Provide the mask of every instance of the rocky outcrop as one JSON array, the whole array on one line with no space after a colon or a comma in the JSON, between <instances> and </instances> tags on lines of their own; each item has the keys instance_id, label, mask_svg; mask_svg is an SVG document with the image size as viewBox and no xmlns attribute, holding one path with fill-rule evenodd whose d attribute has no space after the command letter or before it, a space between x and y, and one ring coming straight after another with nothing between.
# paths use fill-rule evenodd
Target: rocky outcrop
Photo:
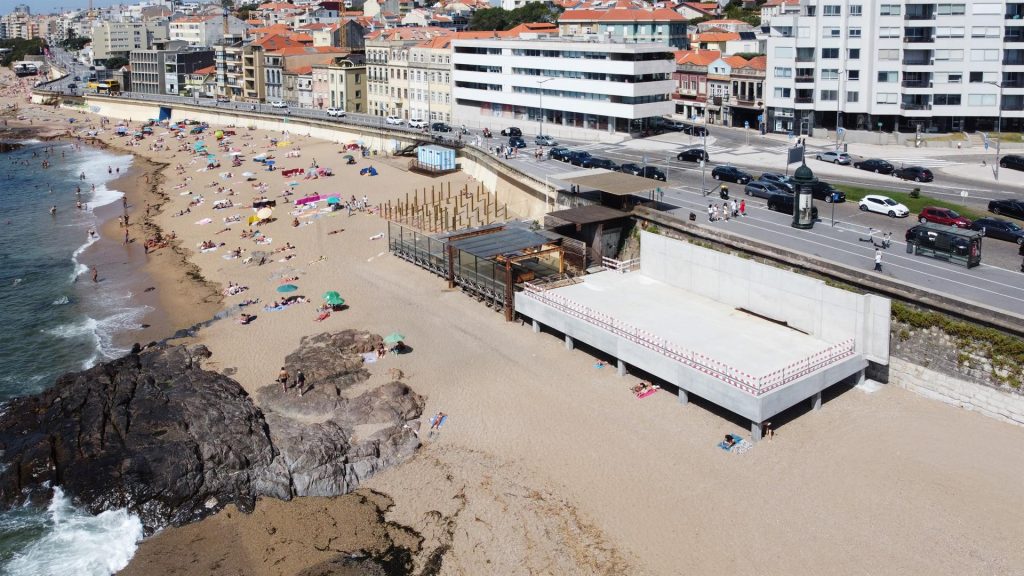
<instances>
[{"instance_id":1,"label":"rocky outcrop","mask_svg":"<svg viewBox=\"0 0 1024 576\"><path fill-rule=\"evenodd\" d=\"M147 530L197 520L232 502L245 511L259 495L287 499L299 495L337 495L349 492L376 471L407 459L420 444L405 422L420 417L424 400L401 382L391 382L348 396L343 393L370 376L361 363L360 351L380 340L378 335L349 331L304 340L288 361L302 362L309 390L301 397L272 385L260 391L260 406L231 378L202 368L201 362L211 354L202 346L153 347L79 373L63 375L49 391L9 402L0 421L0 503L13 506L27 498L41 502L49 498L50 487L58 485L93 512L125 507L140 515Z\"/></svg>"}]
</instances>

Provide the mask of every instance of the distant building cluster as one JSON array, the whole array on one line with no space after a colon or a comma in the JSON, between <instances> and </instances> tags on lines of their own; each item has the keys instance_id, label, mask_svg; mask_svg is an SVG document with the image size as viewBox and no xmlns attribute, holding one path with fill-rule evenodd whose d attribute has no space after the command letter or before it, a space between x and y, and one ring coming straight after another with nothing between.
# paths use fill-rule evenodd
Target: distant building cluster
<instances>
[{"instance_id":1,"label":"distant building cluster","mask_svg":"<svg viewBox=\"0 0 1024 576\"><path fill-rule=\"evenodd\" d=\"M545 4L558 14L554 22L524 23L505 31L468 31L476 11L499 4L488 0L442 0L430 5L424 0L312 0L243 4L228 13L217 3L150 1L129 5L38 16L24 3L0 18L0 38L45 38L53 44L75 36L91 40L76 56L92 66L116 62L116 74L127 91L251 102L277 102L300 107L327 108L401 119L473 124L541 121L578 129L616 132L646 130L667 114L692 121L806 135L822 129L933 131L1020 129L1024 107L1024 0L945 3L897 0L772 0L743 3L742 19L723 17L724 2L649 2L645 0L551 0ZM523 7L527 0L500 0L507 11Z\"/></svg>"}]
</instances>

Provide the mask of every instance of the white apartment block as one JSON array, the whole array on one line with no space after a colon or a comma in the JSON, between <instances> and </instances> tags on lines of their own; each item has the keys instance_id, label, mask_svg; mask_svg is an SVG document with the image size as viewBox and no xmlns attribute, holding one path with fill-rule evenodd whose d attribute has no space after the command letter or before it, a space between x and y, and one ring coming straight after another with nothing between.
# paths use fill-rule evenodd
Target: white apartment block
<instances>
[{"instance_id":1,"label":"white apartment block","mask_svg":"<svg viewBox=\"0 0 1024 576\"><path fill-rule=\"evenodd\" d=\"M208 15L189 16L177 18L169 23L169 37L171 41L178 40L187 42L190 46L209 47L221 42L224 38L224 16L219 14L215 15L207 14ZM228 36L242 36L248 27L246 23L233 16L228 15Z\"/></svg>"},{"instance_id":2,"label":"white apartment block","mask_svg":"<svg viewBox=\"0 0 1024 576\"><path fill-rule=\"evenodd\" d=\"M552 38L548 39L513 39L457 40L453 41L453 123L496 128L516 126L533 133L532 124L544 119L544 132L558 137L585 131L634 132L647 128L654 119L672 113L675 106L669 97L675 88L671 75L675 68L674 57L671 48L661 44L614 43Z\"/></svg>"},{"instance_id":3,"label":"white apartment block","mask_svg":"<svg viewBox=\"0 0 1024 576\"><path fill-rule=\"evenodd\" d=\"M801 0L798 6L762 22L770 29L767 47L766 99L768 130L809 134L816 128L897 131L991 131L1000 121L1003 130L1020 131L1024 114L1024 1L972 0L949 1L857 0Z\"/></svg>"},{"instance_id":4,"label":"white apartment block","mask_svg":"<svg viewBox=\"0 0 1024 576\"><path fill-rule=\"evenodd\" d=\"M127 57L131 51L150 49L154 43L167 41L168 35L168 29L166 21L128 21L124 22L104 20L93 21L91 36L94 61L104 61L109 58L116 57Z\"/></svg>"}]
</instances>

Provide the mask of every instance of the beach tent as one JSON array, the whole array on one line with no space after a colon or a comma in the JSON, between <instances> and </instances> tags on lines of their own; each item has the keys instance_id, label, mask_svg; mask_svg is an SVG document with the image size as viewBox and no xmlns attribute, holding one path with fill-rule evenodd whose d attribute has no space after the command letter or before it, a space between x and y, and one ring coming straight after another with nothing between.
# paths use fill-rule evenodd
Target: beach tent
<instances>
[{"instance_id":1,"label":"beach tent","mask_svg":"<svg viewBox=\"0 0 1024 576\"><path fill-rule=\"evenodd\" d=\"M247 224L250 225L260 221L259 217L255 215L251 215L247 220Z\"/></svg>"},{"instance_id":2,"label":"beach tent","mask_svg":"<svg viewBox=\"0 0 1024 576\"><path fill-rule=\"evenodd\" d=\"M383 340L385 344L390 344L392 345L405 340L405 336L397 332L393 332L384 338Z\"/></svg>"},{"instance_id":3,"label":"beach tent","mask_svg":"<svg viewBox=\"0 0 1024 576\"><path fill-rule=\"evenodd\" d=\"M340 295L337 291L327 291L323 296L324 301L329 305L334 306L339 306L344 305L345 301Z\"/></svg>"},{"instance_id":4,"label":"beach tent","mask_svg":"<svg viewBox=\"0 0 1024 576\"><path fill-rule=\"evenodd\" d=\"M259 210L255 215L261 220L265 220L269 219L272 215L272 209L268 207L264 207Z\"/></svg>"},{"instance_id":5,"label":"beach tent","mask_svg":"<svg viewBox=\"0 0 1024 576\"><path fill-rule=\"evenodd\" d=\"M332 196L327 198L327 204L329 205L333 205L340 204L341 202L340 198L336 196Z\"/></svg>"},{"instance_id":6,"label":"beach tent","mask_svg":"<svg viewBox=\"0 0 1024 576\"><path fill-rule=\"evenodd\" d=\"M297 291L298 287L292 284L285 284L277 287L277 292L282 293L287 293Z\"/></svg>"}]
</instances>

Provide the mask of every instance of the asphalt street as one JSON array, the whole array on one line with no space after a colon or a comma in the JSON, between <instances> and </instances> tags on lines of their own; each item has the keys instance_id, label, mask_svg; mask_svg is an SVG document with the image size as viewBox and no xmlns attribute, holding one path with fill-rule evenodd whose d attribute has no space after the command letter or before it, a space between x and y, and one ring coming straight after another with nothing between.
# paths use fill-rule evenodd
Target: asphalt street
<instances>
[{"instance_id":1,"label":"asphalt street","mask_svg":"<svg viewBox=\"0 0 1024 576\"><path fill-rule=\"evenodd\" d=\"M707 204L720 201L711 171L715 165L734 164L758 176L762 171L786 172L785 155L789 142L760 136L756 131L712 126L707 141L677 132L613 144L563 140L559 145L616 161L660 166L669 178L667 183L652 181L652 188L662 187L664 203L677 207L670 211L685 219L693 211L702 225L726 227L733 233L810 254L862 270L873 270L874 249L884 231L893 232L893 245L883 253L883 274L904 282L1018 314L1024 314L1024 276L1015 244L988 238L983 241L983 264L972 268L905 253L904 232L916 223L914 216L901 220L859 211L853 202L834 205L817 201L820 219L812 230L800 230L790 227L791 216L767 210L764 200L742 195L743 186L729 183L734 199L746 198L748 216L726 222L707 222ZM1021 197L1021 187L1002 183L983 183L942 174L936 183L920 184L889 180L851 168L828 167L833 174L826 181L869 187L884 194L886 190L906 191L911 186L920 186L925 194L961 202L960 190L970 190L967 205L984 212L988 199ZM218 103L213 100L172 96L123 94L128 98L257 112L262 114L319 119L372 128L384 128L383 117L352 113L341 119L329 117L323 109L279 109L264 104ZM552 159L535 160L530 152L505 161L555 187L568 189L568 184L553 177L579 168ZM893 146L890 162L940 167L949 162L966 162L975 159L970 155L928 157L926 150ZM66 91L73 75L88 76L86 66L70 64L66 52L56 51L58 66L71 71L69 75L48 85L50 89ZM677 152L694 147L706 147L711 159L703 169L698 164L676 161ZM486 148L505 142L504 138L483 139L477 131L461 136L466 143ZM532 149L536 127L523 122L524 138ZM430 133L406 127L386 126L430 138ZM807 158L834 145L808 146ZM702 188L716 190L710 197L702 194ZM817 169L814 159L807 160L809 167ZM454 138L454 132L443 136Z\"/></svg>"}]
</instances>

